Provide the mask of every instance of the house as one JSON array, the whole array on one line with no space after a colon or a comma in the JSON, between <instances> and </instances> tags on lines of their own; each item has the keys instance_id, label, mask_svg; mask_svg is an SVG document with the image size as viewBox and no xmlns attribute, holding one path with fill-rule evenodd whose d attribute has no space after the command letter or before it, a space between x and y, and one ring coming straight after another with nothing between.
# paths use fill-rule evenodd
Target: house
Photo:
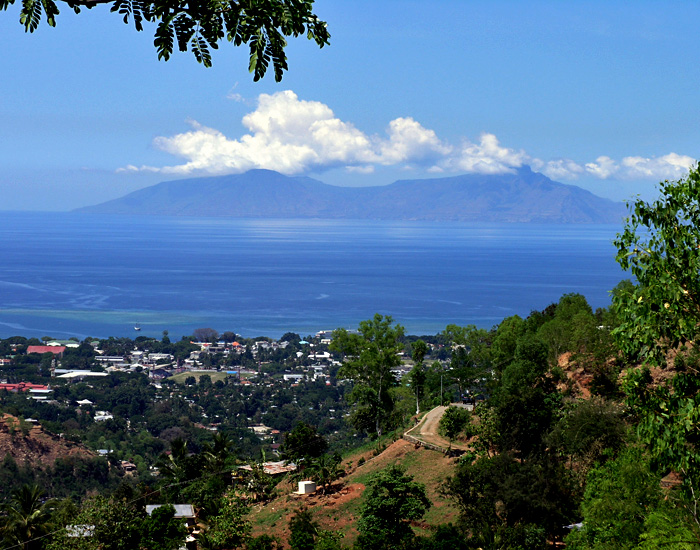
<instances>
[{"instance_id":1,"label":"house","mask_svg":"<svg viewBox=\"0 0 700 550\"><path fill-rule=\"evenodd\" d=\"M31 345L27 347L27 354L36 353L41 354L48 353L52 353L58 357L62 357L66 349L66 346L47 346L35 345Z\"/></svg>"},{"instance_id":2,"label":"house","mask_svg":"<svg viewBox=\"0 0 700 550\"><path fill-rule=\"evenodd\" d=\"M80 343L73 340L53 340L46 342L46 346L64 346L68 348L78 348L80 345Z\"/></svg>"},{"instance_id":3,"label":"house","mask_svg":"<svg viewBox=\"0 0 700 550\"><path fill-rule=\"evenodd\" d=\"M14 393L21 392L28 392L31 398L37 400L45 400L52 391L48 386L23 382L18 383L0 383L0 390L6 390Z\"/></svg>"}]
</instances>

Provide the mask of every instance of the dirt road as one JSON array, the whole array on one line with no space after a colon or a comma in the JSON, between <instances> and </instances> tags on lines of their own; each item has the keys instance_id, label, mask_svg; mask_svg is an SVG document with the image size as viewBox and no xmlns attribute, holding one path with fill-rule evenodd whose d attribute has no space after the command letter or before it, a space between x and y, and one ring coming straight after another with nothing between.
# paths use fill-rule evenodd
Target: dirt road
<instances>
[{"instance_id":1,"label":"dirt road","mask_svg":"<svg viewBox=\"0 0 700 550\"><path fill-rule=\"evenodd\" d=\"M406 432L406 434L428 443L447 449L450 447L450 442L439 435L438 431L440 419L447 408L446 406L438 406L428 412L422 420L415 426ZM459 442L452 442L452 449L460 449L467 450L468 446L460 444Z\"/></svg>"}]
</instances>

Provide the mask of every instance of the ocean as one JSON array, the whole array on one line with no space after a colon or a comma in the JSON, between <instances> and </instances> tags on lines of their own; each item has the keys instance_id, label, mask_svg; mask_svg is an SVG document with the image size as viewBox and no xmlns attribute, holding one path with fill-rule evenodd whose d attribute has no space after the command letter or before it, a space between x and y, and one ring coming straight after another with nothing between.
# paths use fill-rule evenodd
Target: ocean
<instances>
[{"instance_id":1,"label":"ocean","mask_svg":"<svg viewBox=\"0 0 700 550\"><path fill-rule=\"evenodd\" d=\"M171 339L191 334L195 328L210 327L220 331L233 331L246 337L263 336L278 337L289 331L305 335L340 327L353 328L376 313L390 315L411 334L435 334L451 323L491 328L509 315L525 315L558 300L565 292L585 294L593 309L610 305L609 291L625 276L614 260L615 250L611 243L620 226L607 225L554 225L322 220L282 220L112 216L65 213L3 212L0 218L0 338L14 335L58 337L159 336L168 329Z\"/></svg>"}]
</instances>

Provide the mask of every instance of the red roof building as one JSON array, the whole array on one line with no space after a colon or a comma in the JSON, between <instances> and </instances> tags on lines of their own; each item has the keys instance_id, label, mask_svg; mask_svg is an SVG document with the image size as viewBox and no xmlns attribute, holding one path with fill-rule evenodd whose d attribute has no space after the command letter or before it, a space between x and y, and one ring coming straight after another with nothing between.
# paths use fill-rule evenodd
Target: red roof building
<instances>
[{"instance_id":1,"label":"red roof building","mask_svg":"<svg viewBox=\"0 0 700 550\"><path fill-rule=\"evenodd\" d=\"M49 390L48 386L43 385L24 382L18 383L0 383L0 390L5 390L13 392L23 391L38 390Z\"/></svg>"},{"instance_id":2,"label":"red roof building","mask_svg":"<svg viewBox=\"0 0 700 550\"><path fill-rule=\"evenodd\" d=\"M28 346L27 350L27 354L34 353L42 354L50 352L56 355L61 356L66 349L66 346L38 346L34 345L32 346Z\"/></svg>"}]
</instances>

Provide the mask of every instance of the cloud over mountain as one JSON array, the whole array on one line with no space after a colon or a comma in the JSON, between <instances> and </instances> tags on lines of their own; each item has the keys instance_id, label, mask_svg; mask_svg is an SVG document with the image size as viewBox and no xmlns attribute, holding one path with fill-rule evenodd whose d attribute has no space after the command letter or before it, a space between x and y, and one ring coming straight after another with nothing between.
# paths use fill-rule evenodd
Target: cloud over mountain
<instances>
[{"instance_id":1,"label":"cloud over mountain","mask_svg":"<svg viewBox=\"0 0 700 550\"><path fill-rule=\"evenodd\" d=\"M573 180L586 176L602 179L678 179L696 162L692 157L673 153L657 157L630 156L617 160L603 154L593 161L582 163L566 158L545 161L528 155L525 151L502 146L497 137L490 133L483 133L475 143L465 138L460 144L454 145L440 139L434 131L423 126L411 117L400 117L389 122L384 135L368 135L349 122L339 119L329 106L317 101L302 100L291 90L261 95L257 98L257 107L241 119L248 132L237 138L228 137L218 130L189 120L192 130L169 137L155 137L155 147L185 161L180 164L160 167L128 165L120 171L150 171L180 175L241 173L251 169L270 169L289 175L340 167L363 173L372 172L375 166L421 167L432 172L445 173L499 174L511 173L526 164L554 179Z\"/></svg>"}]
</instances>

